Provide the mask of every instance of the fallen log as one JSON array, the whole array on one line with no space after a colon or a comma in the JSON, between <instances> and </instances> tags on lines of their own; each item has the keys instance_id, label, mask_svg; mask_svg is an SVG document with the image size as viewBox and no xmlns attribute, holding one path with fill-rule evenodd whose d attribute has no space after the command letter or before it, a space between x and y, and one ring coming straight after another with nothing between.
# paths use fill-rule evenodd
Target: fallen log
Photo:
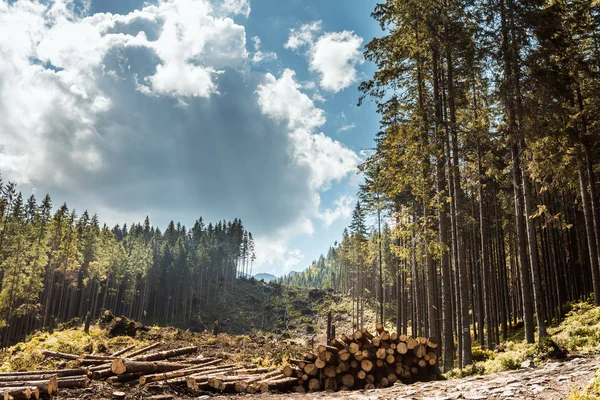
<instances>
[{"instance_id":1,"label":"fallen log","mask_svg":"<svg viewBox=\"0 0 600 400\"><path fill-rule=\"evenodd\" d=\"M49 357L60 358L70 360L76 360L80 357L79 356L71 354L44 350L43 349L42 354Z\"/></svg>"},{"instance_id":2,"label":"fallen log","mask_svg":"<svg viewBox=\"0 0 600 400\"><path fill-rule=\"evenodd\" d=\"M151 344L135 351L131 353L126 356L128 358L132 358L138 356L147 352L155 348L160 346L163 342L158 342Z\"/></svg>"},{"instance_id":3,"label":"fallen log","mask_svg":"<svg viewBox=\"0 0 600 400\"><path fill-rule=\"evenodd\" d=\"M37 387L42 394L52 395L58 388L58 379L56 375L53 375L50 379L36 380L17 381L9 382L4 382L0 383L0 391L12 390L10 388L28 387Z\"/></svg>"},{"instance_id":4,"label":"fallen log","mask_svg":"<svg viewBox=\"0 0 600 400\"><path fill-rule=\"evenodd\" d=\"M158 373L159 374L144 375L139 377L139 384L144 385L148 383L154 382L187 376L197 374L201 372L207 372L213 373L220 370L225 370L230 369L235 366L231 364L223 366L209 368L205 366L181 369L168 372Z\"/></svg>"},{"instance_id":5,"label":"fallen log","mask_svg":"<svg viewBox=\"0 0 600 400\"><path fill-rule=\"evenodd\" d=\"M40 395L40 391L37 387L33 386L34 387L17 387L5 388L3 394L4 392L4 400L18 400L39 399Z\"/></svg>"},{"instance_id":6,"label":"fallen log","mask_svg":"<svg viewBox=\"0 0 600 400\"><path fill-rule=\"evenodd\" d=\"M237 392L242 393L240 392L245 392L249 385L253 383L275 377L280 375L281 373L278 371L271 371L271 372L264 374L260 376L248 379L238 381L235 385L234 383L234 390Z\"/></svg>"},{"instance_id":7,"label":"fallen log","mask_svg":"<svg viewBox=\"0 0 600 400\"><path fill-rule=\"evenodd\" d=\"M64 378L62 378L58 379L57 384L58 382L58 387L59 389L68 388L84 388L88 387L89 383L89 379L86 375L82 377Z\"/></svg>"},{"instance_id":8,"label":"fallen log","mask_svg":"<svg viewBox=\"0 0 600 400\"><path fill-rule=\"evenodd\" d=\"M45 375L56 375L59 377L74 376L83 375L87 375L88 371L87 369L76 368L78 369L49 370L45 371L28 371L10 372L0 373L0 379L7 378L28 376Z\"/></svg>"},{"instance_id":9,"label":"fallen log","mask_svg":"<svg viewBox=\"0 0 600 400\"><path fill-rule=\"evenodd\" d=\"M274 390L285 390L289 389L294 386L298 384L298 378L290 377L285 377L279 379L273 380L269 380L260 384L260 392L265 393Z\"/></svg>"},{"instance_id":10,"label":"fallen log","mask_svg":"<svg viewBox=\"0 0 600 400\"><path fill-rule=\"evenodd\" d=\"M152 373L172 371L189 367L189 364L176 363L161 361L134 361L127 359L116 359L111 364L111 370L113 374L118 375L126 373L133 373L142 372L150 374Z\"/></svg>"},{"instance_id":11,"label":"fallen log","mask_svg":"<svg viewBox=\"0 0 600 400\"><path fill-rule=\"evenodd\" d=\"M123 349L111 354L110 356L112 357L116 357L120 356L125 353L135 348L136 347L134 344Z\"/></svg>"},{"instance_id":12,"label":"fallen log","mask_svg":"<svg viewBox=\"0 0 600 400\"><path fill-rule=\"evenodd\" d=\"M196 346L191 346L182 348L170 350L154 353L143 356L139 356L135 357L135 361L155 361L164 360L175 357L183 355L196 353L198 349Z\"/></svg>"}]
</instances>

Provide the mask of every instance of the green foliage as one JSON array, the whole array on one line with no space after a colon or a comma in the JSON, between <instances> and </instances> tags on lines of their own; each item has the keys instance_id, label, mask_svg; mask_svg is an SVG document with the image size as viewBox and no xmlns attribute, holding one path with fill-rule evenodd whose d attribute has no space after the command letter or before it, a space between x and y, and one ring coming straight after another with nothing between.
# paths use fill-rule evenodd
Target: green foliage
<instances>
[{"instance_id":1,"label":"green foliage","mask_svg":"<svg viewBox=\"0 0 600 400\"><path fill-rule=\"evenodd\" d=\"M148 323L190 325L201 318L202 313L213 308L221 293L234 285L238 277L250 275L254 258L254 241L239 219L229 222L223 221L205 226L201 217L190 230L178 223L171 222L164 233L150 225L149 217L141 224L117 226L111 229L101 225L96 215L90 216L86 210L79 216L64 203L51 215L52 204L48 194L39 205L33 195L25 202L13 183L4 185L0 178L0 328L1 346L6 346L35 329L55 327L74 318L84 319L89 311L92 319L99 317L102 309L108 309L117 315L123 315Z\"/></svg>"},{"instance_id":2,"label":"green foliage","mask_svg":"<svg viewBox=\"0 0 600 400\"><path fill-rule=\"evenodd\" d=\"M600 399L600 370L597 370L593 378L586 385L582 390L573 390L570 394L567 400L596 400Z\"/></svg>"}]
</instances>

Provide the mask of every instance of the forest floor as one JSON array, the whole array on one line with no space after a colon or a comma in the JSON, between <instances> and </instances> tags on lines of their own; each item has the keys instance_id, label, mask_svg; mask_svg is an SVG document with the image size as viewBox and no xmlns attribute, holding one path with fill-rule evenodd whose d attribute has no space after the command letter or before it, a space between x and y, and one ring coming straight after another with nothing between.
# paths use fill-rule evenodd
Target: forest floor
<instances>
[{"instance_id":1,"label":"forest floor","mask_svg":"<svg viewBox=\"0 0 600 400\"><path fill-rule=\"evenodd\" d=\"M466 399L476 400L493 399L513 400L520 399L529 399L550 400L567 399L572 392L581 390L593 377L595 372L600 365L600 355L589 357L572 357L564 361L543 363L538 367L513 370L486 375L480 375L458 379L430 382L421 382L408 385L398 383L389 388L364 391L328 393L298 394L266 394L253 397L259 400L272 400L295 399L301 400L318 399L388 400L395 399L443 400ZM234 397L220 396L214 399L230 399ZM599 397L586 397L590 399Z\"/></svg>"},{"instance_id":2,"label":"forest floor","mask_svg":"<svg viewBox=\"0 0 600 400\"><path fill-rule=\"evenodd\" d=\"M249 283L234 294L243 294L246 303L234 312L235 307L227 307L230 311L220 319L234 332L242 329L244 324L252 326L245 335L213 334L209 332L196 332L170 327L153 326L127 333L115 332L101 323L92 326L89 334L84 333L80 321L63 325L52 333L40 332L30 335L28 339L0 353L0 371L56 369L60 360L44 357L42 349L74 354L108 354L131 345L140 347L157 342L163 342L161 349L181 347L192 344L198 346L200 354L209 357L217 357L238 365L249 364L270 368L281 368L288 358L296 358L324 341L327 311L332 310L339 333L351 331L351 302L343 296L326 291L313 289L287 288L276 285ZM282 394L219 396L213 393L188 392L185 388L164 384L148 385L141 389L134 386L113 386L105 382L95 382L85 389L63 391L57 399L111 399L114 390L127 391L127 399L145 399L151 395L167 393L179 398L193 399L254 397L258 400L309 399L496 399L558 399L581 400L600 399L600 309L587 302L568 305L569 311L563 320L549 329L552 340L561 349L560 362L554 358L552 347L525 343L522 328L511 331L507 341L498 346L494 351L482 349L475 341L473 351L475 363L469 368L449 372L446 376L452 379L408 385L398 384L386 389L334 393ZM374 312L368 311L365 316L369 326L374 326ZM520 368L523 362L529 363L533 368Z\"/></svg>"}]
</instances>

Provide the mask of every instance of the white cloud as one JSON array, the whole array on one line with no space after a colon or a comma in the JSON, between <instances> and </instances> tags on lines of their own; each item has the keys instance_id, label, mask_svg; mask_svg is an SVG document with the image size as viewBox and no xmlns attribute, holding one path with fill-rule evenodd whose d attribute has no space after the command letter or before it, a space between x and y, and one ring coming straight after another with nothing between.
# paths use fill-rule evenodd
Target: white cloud
<instances>
[{"instance_id":1,"label":"white cloud","mask_svg":"<svg viewBox=\"0 0 600 400\"><path fill-rule=\"evenodd\" d=\"M284 45L284 47L293 50L297 50L303 47L308 45L312 45L314 41L314 35L319 32L322 28L322 21L316 21L309 24L302 25L300 29L290 29L290 34L288 40Z\"/></svg>"},{"instance_id":2,"label":"white cloud","mask_svg":"<svg viewBox=\"0 0 600 400\"><path fill-rule=\"evenodd\" d=\"M346 219L350 217L353 209L354 197L346 195L344 195L338 199L334 203L336 209L326 209L322 212L319 213L318 218L323 221L323 225L327 228L336 221L342 219Z\"/></svg>"},{"instance_id":3,"label":"white cloud","mask_svg":"<svg viewBox=\"0 0 600 400\"><path fill-rule=\"evenodd\" d=\"M358 80L356 67L364 62L361 50L363 39L351 31L325 33L316 39L315 37L321 30L321 21L303 25L298 29L290 29L288 40L284 47L294 50L299 50L307 47L306 54L309 60L309 69L320 75L319 85L325 90L336 93L348 87Z\"/></svg>"},{"instance_id":4,"label":"white cloud","mask_svg":"<svg viewBox=\"0 0 600 400\"><path fill-rule=\"evenodd\" d=\"M184 62L171 62L166 64L157 66L156 73L147 79L151 84L152 91L161 94L165 94L173 96L196 97L210 97L210 95L217 92L217 86L213 80L213 77L216 73L215 69L198 67Z\"/></svg>"},{"instance_id":5,"label":"white cloud","mask_svg":"<svg viewBox=\"0 0 600 400\"><path fill-rule=\"evenodd\" d=\"M273 52L267 52L265 53L261 51L261 42L260 38L255 36L252 40L254 44L254 52L252 55L251 61L255 64L261 63L263 61L273 61L277 59L277 54Z\"/></svg>"},{"instance_id":6,"label":"white cloud","mask_svg":"<svg viewBox=\"0 0 600 400\"><path fill-rule=\"evenodd\" d=\"M298 267L304 259L303 253L298 249L290 249L284 239L265 236L255 238L256 252L257 256L254 267L262 271L266 271L280 277L290 272Z\"/></svg>"},{"instance_id":7,"label":"white cloud","mask_svg":"<svg viewBox=\"0 0 600 400\"><path fill-rule=\"evenodd\" d=\"M212 16L213 9L208 0L160 0L157 5L148 6L125 15L107 13L81 17L76 9L70 0L56 0L45 3L20 1L10 4L0 1L0 117L1 145L0 165L5 175L18 182L28 182L31 176L63 183L66 178L61 171L47 167L55 157L89 171L101 169L103 161L95 141L97 136L96 123L100 115L111 108L112 100L99 88L96 73L104 69L104 59L110 51L132 47L145 48L155 53L160 61L154 73L137 82L137 90L148 95L167 95L179 98L181 104L186 104L180 97L208 97L218 92L217 76L222 67L241 67L248 57L244 27L235 24L231 18ZM135 21L145 21L160 34L156 40L149 40L143 30L134 35L117 32ZM228 0L225 5L230 12L249 13L249 2ZM60 132L62 144L56 144L50 132ZM110 70L105 73L118 80L118 71Z\"/></svg>"},{"instance_id":8,"label":"white cloud","mask_svg":"<svg viewBox=\"0 0 600 400\"><path fill-rule=\"evenodd\" d=\"M310 69L319 73L321 77L320 84L324 89L333 92L338 92L352 85L357 79L357 75L356 66L364 61L360 50L363 40L362 38L349 31L342 31L344 32L327 33L320 38L313 47L311 52L309 65Z\"/></svg>"},{"instance_id":9,"label":"white cloud","mask_svg":"<svg viewBox=\"0 0 600 400\"><path fill-rule=\"evenodd\" d=\"M251 12L250 1L248 0L224 0L222 5L223 9L232 14L237 15L242 15L248 18Z\"/></svg>"},{"instance_id":10,"label":"white cloud","mask_svg":"<svg viewBox=\"0 0 600 400\"><path fill-rule=\"evenodd\" d=\"M351 130L356 128L356 126L353 122L352 124L342 126L337 132L339 134L343 132Z\"/></svg>"},{"instance_id":11,"label":"white cloud","mask_svg":"<svg viewBox=\"0 0 600 400\"><path fill-rule=\"evenodd\" d=\"M322 133L314 133L314 131L325 123L325 114L323 110L316 107L310 98L299 90L300 86L294 79L295 74L292 70L286 69L278 80L271 74L266 75L265 83L258 86L258 101L263 113L281 122L287 123L289 130L289 135L292 140L292 154L299 163L307 166L311 172L311 186L315 189L327 189L333 181L338 181L354 171L359 160L357 155L341 143L330 138Z\"/></svg>"}]
</instances>

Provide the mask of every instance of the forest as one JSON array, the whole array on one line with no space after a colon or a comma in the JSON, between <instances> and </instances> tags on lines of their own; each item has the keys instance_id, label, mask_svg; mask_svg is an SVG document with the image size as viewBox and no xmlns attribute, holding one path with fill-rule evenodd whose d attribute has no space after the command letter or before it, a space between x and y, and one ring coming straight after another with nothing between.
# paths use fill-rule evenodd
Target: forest
<instances>
[{"instance_id":1,"label":"forest","mask_svg":"<svg viewBox=\"0 0 600 400\"><path fill-rule=\"evenodd\" d=\"M32 194L26 201L13 183L4 184L0 181L0 325L1 348L24 339L27 334L37 329L55 327L74 318L95 320L103 309L150 324L201 326L215 321L198 321L202 311L214 304L217 293L226 293L238 276L246 276L251 273L254 257L254 240L239 219L206 224L200 217L190 229L171 221L164 232L151 225L148 217L141 223L110 228L105 223L101 226L97 215L91 215L86 211L79 215L64 203L52 213L52 200L47 194L40 203Z\"/></svg>"},{"instance_id":2,"label":"forest","mask_svg":"<svg viewBox=\"0 0 600 400\"><path fill-rule=\"evenodd\" d=\"M444 370L473 363L472 346L474 340L490 349L506 339L512 327L523 324L527 343L543 340L548 326L561 320L565 303L591 297L600 306L600 212L598 194L600 138L600 3L594 0L544 1L499 0L492 2L473 0L444 1L421 0L387 1L378 4L371 16L380 23L383 34L366 45L365 58L377 66L375 74L360 85L361 102L375 102L382 126L376 137L376 147L359 167L364 177L351 224L337 243L305 272L282 279L282 283L333 288L353 296L355 326L360 330L365 301L373 298L379 302L378 320L394 320L399 332L440 338Z\"/></svg>"},{"instance_id":3,"label":"forest","mask_svg":"<svg viewBox=\"0 0 600 400\"><path fill-rule=\"evenodd\" d=\"M473 364L473 343L492 350L522 325L527 343L542 342L549 327L563 320L565 303L590 300L600 307L600 36L600 2L596 0L386 0L377 5L371 15L381 26L381 36L372 39L364 48L364 58L375 66L375 72L359 85L359 106L371 101L380 116L380 130L375 133L375 146L357 167L362 179L350 224L330 250L303 272L279 279L285 285L330 288L351 297L353 326L358 330L365 327L365 309L376 302L378 322L403 334L437 339L441 367L446 371ZM252 275L255 250L253 237L239 219L206 224L201 217L189 228L172 221L164 231L146 221L109 227L87 211L79 214L65 204L54 206L48 194L41 200L21 194L14 183L0 181L0 348L4 348L41 329L51 330L63 321L97 319L103 309L150 324L208 328L200 316L241 279Z\"/></svg>"}]
</instances>

